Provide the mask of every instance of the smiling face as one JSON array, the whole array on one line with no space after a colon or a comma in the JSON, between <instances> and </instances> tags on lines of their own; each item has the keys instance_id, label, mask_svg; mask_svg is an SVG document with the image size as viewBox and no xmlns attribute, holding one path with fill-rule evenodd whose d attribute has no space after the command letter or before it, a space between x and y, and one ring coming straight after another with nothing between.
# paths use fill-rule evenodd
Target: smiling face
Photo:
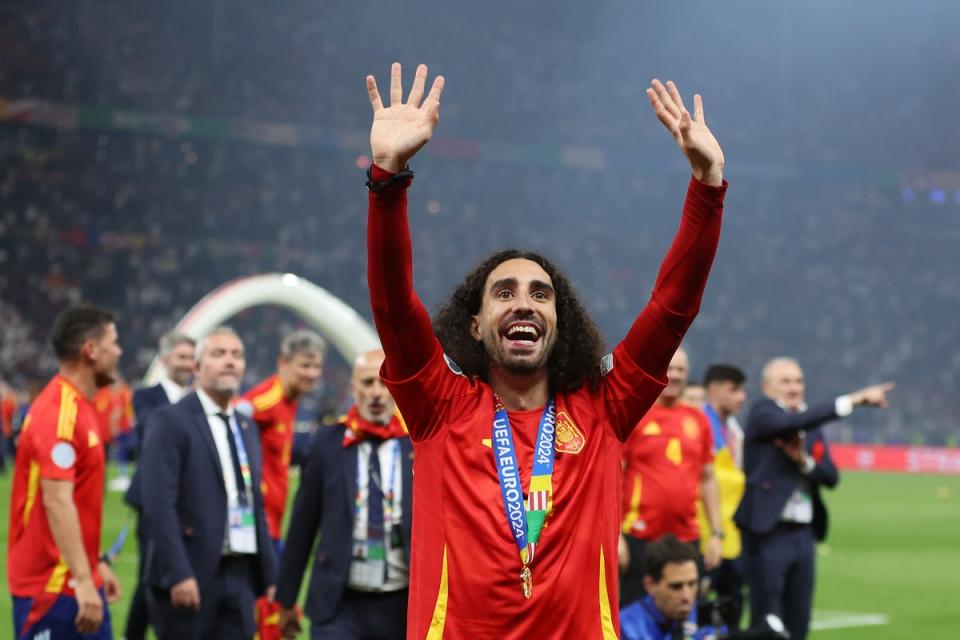
<instances>
[{"instance_id":1,"label":"smiling face","mask_svg":"<svg viewBox=\"0 0 960 640\"><path fill-rule=\"evenodd\" d=\"M493 366L514 373L532 373L545 368L557 336L557 320L556 297L551 278L541 266L531 260L515 258L503 262L491 271L485 282L481 307L478 313L472 317L471 334L475 340L482 342Z\"/></svg>"}]
</instances>

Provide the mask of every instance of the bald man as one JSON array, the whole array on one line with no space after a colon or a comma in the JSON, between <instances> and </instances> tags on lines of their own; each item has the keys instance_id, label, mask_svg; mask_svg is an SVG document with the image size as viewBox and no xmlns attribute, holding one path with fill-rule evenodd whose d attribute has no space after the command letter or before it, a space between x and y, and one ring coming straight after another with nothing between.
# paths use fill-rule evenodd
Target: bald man
<instances>
[{"instance_id":1,"label":"bald man","mask_svg":"<svg viewBox=\"0 0 960 640\"><path fill-rule=\"evenodd\" d=\"M709 539L705 541L704 564L708 570L717 567L721 558L723 533L718 490L714 468L712 428L704 413L683 403L682 398L688 379L689 359L685 350L680 347L671 359L667 371L668 384L623 447L623 514L619 553L621 572L621 607L644 597L645 546L667 534L672 534L698 551L700 545L700 531L696 516L697 498L701 495L711 529Z\"/></svg>"},{"instance_id":2,"label":"bald man","mask_svg":"<svg viewBox=\"0 0 960 640\"><path fill-rule=\"evenodd\" d=\"M815 577L815 542L825 539L827 528L827 512L820 496L820 486L833 488L840 479L821 428L825 423L850 415L859 406L887 407L886 395L894 386L889 383L867 387L818 406L808 407L804 401L805 380L797 360L780 356L767 363L762 374L763 397L752 406L746 422L744 448L745 493L735 516L735 522L741 529L746 576L750 587L751 623L757 627L769 613L781 617L793 640L804 640L808 631Z\"/></svg>"},{"instance_id":3,"label":"bald man","mask_svg":"<svg viewBox=\"0 0 960 640\"><path fill-rule=\"evenodd\" d=\"M354 361L351 384L354 405L335 427L319 427L302 477L282 555L276 598L281 607L280 624L284 638L299 637L300 627L294 608L309 555L319 534L305 610L311 621L311 639L401 639L405 636L412 511L412 447L393 400L378 373L385 357L381 350L364 353Z\"/></svg>"}]
</instances>

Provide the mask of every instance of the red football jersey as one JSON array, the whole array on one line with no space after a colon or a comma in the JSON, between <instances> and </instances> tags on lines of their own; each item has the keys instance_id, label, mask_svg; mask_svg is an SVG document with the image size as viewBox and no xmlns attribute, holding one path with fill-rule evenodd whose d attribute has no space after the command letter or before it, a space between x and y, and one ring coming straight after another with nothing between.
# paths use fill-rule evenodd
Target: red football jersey
<instances>
[{"instance_id":1,"label":"red football jersey","mask_svg":"<svg viewBox=\"0 0 960 640\"><path fill-rule=\"evenodd\" d=\"M533 596L526 601L521 590L519 553L507 522L491 443L495 410L493 392L486 383L468 380L437 348L428 365L413 378L387 383L406 421L415 447L413 532L407 636L411 638L617 638L619 625L617 552L620 504L622 440L660 393L664 385L642 372L619 346L605 367L608 371L597 389L584 388L557 397L553 511L548 517L530 567L533 575ZM524 493L528 492L536 436L543 409L509 412Z\"/></svg>"},{"instance_id":2,"label":"red football jersey","mask_svg":"<svg viewBox=\"0 0 960 640\"><path fill-rule=\"evenodd\" d=\"M624 452L623 518L622 531L639 539L654 540L670 532L686 543L699 538L699 529L696 517L696 504L704 466L713 461L711 427L705 415L699 411L681 404L670 407L655 405L643 418L625 445Z\"/></svg>"},{"instance_id":3,"label":"red football jersey","mask_svg":"<svg viewBox=\"0 0 960 640\"><path fill-rule=\"evenodd\" d=\"M252 405L252 418L259 427L263 462L261 488L270 538L281 539L281 528L288 495L289 477L289 469L297 408L297 401L287 398L279 378L274 375L255 386L242 396Z\"/></svg>"},{"instance_id":4,"label":"red football jersey","mask_svg":"<svg viewBox=\"0 0 960 640\"><path fill-rule=\"evenodd\" d=\"M93 406L69 381L57 374L34 401L23 425L18 447L11 499L10 530L8 549L8 580L10 591L15 596L37 597L42 594L74 595L70 585L70 572L53 539L44 508L40 479L65 480L74 483L73 497L79 519L84 548L97 586L103 584L97 569L100 545L105 460Z\"/></svg>"}]
</instances>

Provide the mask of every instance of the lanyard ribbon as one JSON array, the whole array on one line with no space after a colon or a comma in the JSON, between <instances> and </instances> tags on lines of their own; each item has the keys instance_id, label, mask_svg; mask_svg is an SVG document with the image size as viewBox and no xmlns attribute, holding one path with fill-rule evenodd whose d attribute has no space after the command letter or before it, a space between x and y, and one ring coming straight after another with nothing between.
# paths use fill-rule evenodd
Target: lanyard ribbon
<instances>
[{"instance_id":1,"label":"lanyard ribbon","mask_svg":"<svg viewBox=\"0 0 960 640\"><path fill-rule=\"evenodd\" d=\"M394 525L394 507L396 503L395 491L399 475L397 472L400 466L400 442L395 438L389 438L381 446L389 443L393 445L393 450L387 482L380 488L384 498L384 523ZM364 505L363 496L361 490L361 478L360 465L358 460L356 480L355 501L355 530L361 522L361 516ZM370 456L379 455L377 450L371 446ZM368 482L367 491L368 498L370 493ZM360 539L367 539L365 535Z\"/></svg>"},{"instance_id":2,"label":"lanyard ribbon","mask_svg":"<svg viewBox=\"0 0 960 640\"><path fill-rule=\"evenodd\" d=\"M253 489L250 467L248 457L243 439L238 429L237 429L235 420L225 414L220 415L230 431L228 437L232 438L236 447L237 456L239 464L241 477L245 487L237 487L239 503L244 506L251 504L251 500Z\"/></svg>"},{"instance_id":3,"label":"lanyard ribbon","mask_svg":"<svg viewBox=\"0 0 960 640\"><path fill-rule=\"evenodd\" d=\"M497 471L506 515L510 530L519 551L522 564L526 567L532 560L548 513L552 506L552 475L554 466L556 409L553 397L549 400L543 412L538 429L534 454L534 461L526 506L524 502L522 486L514 441L507 411L499 397L495 395L495 410L492 441Z\"/></svg>"}]
</instances>

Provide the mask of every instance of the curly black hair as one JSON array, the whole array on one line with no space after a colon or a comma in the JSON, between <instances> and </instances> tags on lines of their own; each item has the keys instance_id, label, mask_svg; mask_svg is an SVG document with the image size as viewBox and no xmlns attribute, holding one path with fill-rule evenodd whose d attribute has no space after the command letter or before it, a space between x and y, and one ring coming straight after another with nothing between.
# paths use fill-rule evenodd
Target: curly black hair
<instances>
[{"instance_id":1,"label":"curly black hair","mask_svg":"<svg viewBox=\"0 0 960 640\"><path fill-rule=\"evenodd\" d=\"M433 328L447 355L461 368L465 375L486 381L490 362L489 356L482 342L475 340L470 331L472 317L480 311L486 281L490 273L500 264L510 259L525 259L536 263L550 276L555 293L557 317L557 339L546 362L551 392L567 393L585 385L596 386L600 377L600 362L605 352L604 341L598 329L586 312L572 284L549 260L537 253L508 248L484 259L455 289L450 299L438 312L433 321Z\"/></svg>"}]
</instances>

